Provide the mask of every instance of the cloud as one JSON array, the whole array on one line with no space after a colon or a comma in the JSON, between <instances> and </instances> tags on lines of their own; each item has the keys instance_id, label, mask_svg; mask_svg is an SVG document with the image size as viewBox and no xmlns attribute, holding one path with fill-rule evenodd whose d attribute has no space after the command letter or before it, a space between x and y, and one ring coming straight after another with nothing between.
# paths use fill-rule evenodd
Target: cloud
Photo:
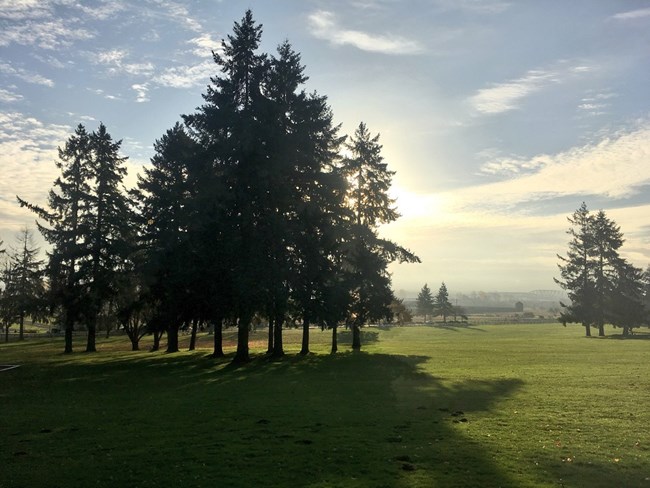
<instances>
[{"instance_id":1,"label":"cloud","mask_svg":"<svg viewBox=\"0 0 650 488\"><path fill-rule=\"evenodd\" d=\"M106 20L114 16L118 13L124 11L127 7L121 2L117 0L108 0L99 5L88 6L84 5L81 2L74 5L79 9L88 17L98 20Z\"/></svg>"},{"instance_id":2,"label":"cloud","mask_svg":"<svg viewBox=\"0 0 650 488\"><path fill-rule=\"evenodd\" d=\"M21 68L17 68L7 63L0 63L0 72L9 75L14 76L20 79L29 83L42 85L50 87L54 86L54 82L51 80L40 75L35 73L31 73Z\"/></svg>"},{"instance_id":3,"label":"cloud","mask_svg":"<svg viewBox=\"0 0 650 488\"><path fill-rule=\"evenodd\" d=\"M35 216L27 210L20 208L15 199L16 194L33 204L45 205L48 193L60 172L54 163L58 158L57 147L62 147L73 132L72 126L47 123L19 112L0 112L0 166L3 170L3 178L0 178L0 235L15 232L25 226L33 228ZM136 175L144 163L127 160L126 167L129 175L125 181L128 186L133 186L136 181ZM82 120L92 119L81 116ZM95 129L90 126L89 131Z\"/></svg>"},{"instance_id":4,"label":"cloud","mask_svg":"<svg viewBox=\"0 0 650 488\"><path fill-rule=\"evenodd\" d=\"M9 103L21 100L23 99L23 96L19 94L14 93L4 89L0 88L0 102Z\"/></svg>"},{"instance_id":5,"label":"cloud","mask_svg":"<svg viewBox=\"0 0 650 488\"><path fill-rule=\"evenodd\" d=\"M585 196L594 195L614 199L628 198L638 193L643 186L650 184L650 123L634 130L609 135L596 142L553 155L542 154L531 158L512 158L501 161L501 168L496 160L488 164L486 172L497 173L513 176L508 180L472 188L464 194L470 205L491 195L499 195L497 201L509 207L524 202L536 201L568 196Z\"/></svg>"},{"instance_id":6,"label":"cloud","mask_svg":"<svg viewBox=\"0 0 650 488\"><path fill-rule=\"evenodd\" d=\"M143 84L133 84L131 88L135 91L137 95L136 102L141 103L150 101L150 98L148 96L148 82Z\"/></svg>"},{"instance_id":7,"label":"cloud","mask_svg":"<svg viewBox=\"0 0 650 488\"><path fill-rule=\"evenodd\" d=\"M496 114L501 113L519 108L521 101L525 98L549 85L559 81L556 72L543 70L530 70L526 75L521 78L495 85L489 88L480 89L476 94L469 99L471 106L477 111L482 114Z\"/></svg>"},{"instance_id":8,"label":"cloud","mask_svg":"<svg viewBox=\"0 0 650 488\"><path fill-rule=\"evenodd\" d=\"M93 38L94 34L88 30L83 28L72 27L71 22L67 22L60 18L54 18L46 20L36 20L32 19L19 23L6 23L0 31L0 46L7 46L13 43L23 45L31 46L33 45L45 50L53 50L71 46L74 41L83 40L87 40Z\"/></svg>"},{"instance_id":9,"label":"cloud","mask_svg":"<svg viewBox=\"0 0 650 488\"><path fill-rule=\"evenodd\" d=\"M51 6L48 1L40 0L0 0L0 18L17 21L23 20L27 18L32 19L50 16L52 12Z\"/></svg>"},{"instance_id":10,"label":"cloud","mask_svg":"<svg viewBox=\"0 0 650 488\"><path fill-rule=\"evenodd\" d=\"M399 36L370 34L362 31L344 29L337 25L335 15L330 11L319 10L309 15L308 20L311 27L311 32L315 37L329 41L332 45L350 45L364 51L374 52L388 54L417 54L423 52L423 47L416 41L410 40Z\"/></svg>"},{"instance_id":11,"label":"cloud","mask_svg":"<svg viewBox=\"0 0 650 488\"><path fill-rule=\"evenodd\" d=\"M633 20L641 18L650 17L650 8L639 9L635 10L618 13L612 16L613 19L620 20Z\"/></svg>"},{"instance_id":12,"label":"cloud","mask_svg":"<svg viewBox=\"0 0 650 488\"><path fill-rule=\"evenodd\" d=\"M210 60L196 65L183 66L179 66L168 68L155 77L154 81L160 86L176 88L191 88L196 86L207 85L210 77L214 75L217 68L214 62Z\"/></svg>"},{"instance_id":13,"label":"cloud","mask_svg":"<svg viewBox=\"0 0 650 488\"><path fill-rule=\"evenodd\" d=\"M207 33L189 40L188 43L197 46L192 52L197 56L201 57L212 58L212 51L219 52L222 50L221 41L213 39L211 35Z\"/></svg>"},{"instance_id":14,"label":"cloud","mask_svg":"<svg viewBox=\"0 0 650 488\"><path fill-rule=\"evenodd\" d=\"M153 3L166 10L166 17L179 23L189 29L195 32L204 32L200 22L192 17L185 6L176 2L168 0L150 0L150 3Z\"/></svg>"},{"instance_id":15,"label":"cloud","mask_svg":"<svg viewBox=\"0 0 650 488\"><path fill-rule=\"evenodd\" d=\"M94 63L109 66L109 74L120 74L122 73L137 76L143 75L148 76L153 74L155 67L151 62L131 63L125 61L129 54L128 50L120 49L113 49L93 54Z\"/></svg>"},{"instance_id":16,"label":"cloud","mask_svg":"<svg viewBox=\"0 0 650 488\"><path fill-rule=\"evenodd\" d=\"M396 240L419 255L423 262L415 271L412 266L392 266L393 280L397 288L417 289L432 276L445 281L454 288L500 290L550 289L555 287L552 278L557 275L557 254L566 251L567 215L580 205L583 200L592 208L589 201L608 202L614 210L603 209L621 226L626 238L623 255L636 264L645 267L650 260L648 229L644 229L650 214L650 203L646 197L641 203L630 204L626 198L638 195L650 181L650 123L632 129L604 136L590 144L554 154L544 154L528 158L503 158L502 167L508 179L499 182L473 186L432 194L414 194L397 188L397 207L403 217L381 229L382 236ZM418 278L421 284L413 283Z\"/></svg>"},{"instance_id":17,"label":"cloud","mask_svg":"<svg viewBox=\"0 0 650 488\"><path fill-rule=\"evenodd\" d=\"M57 156L56 148L71 134L71 128L65 125L47 124L18 112L0 112L0 165L3 169L4 177L0 179L0 220L3 224L3 229L14 231L27 224L31 224L34 220L28 212L19 208L15 200L17 194L31 202L38 204L44 204L49 189L57 175L57 170L53 162Z\"/></svg>"},{"instance_id":18,"label":"cloud","mask_svg":"<svg viewBox=\"0 0 650 488\"><path fill-rule=\"evenodd\" d=\"M107 94L104 90L100 89L95 89L87 88L87 90L98 95L110 100L118 100L121 98L120 97L109 94Z\"/></svg>"}]
</instances>

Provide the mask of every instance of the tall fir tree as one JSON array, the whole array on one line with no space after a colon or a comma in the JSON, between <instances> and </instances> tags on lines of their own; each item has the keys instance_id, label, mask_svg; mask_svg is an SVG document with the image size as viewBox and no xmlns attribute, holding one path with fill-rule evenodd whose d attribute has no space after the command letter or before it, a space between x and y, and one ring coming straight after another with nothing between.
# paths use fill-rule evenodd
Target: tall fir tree
<instances>
[{"instance_id":1,"label":"tall fir tree","mask_svg":"<svg viewBox=\"0 0 650 488\"><path fill-rule=\"evenodd\" d=\"M584 201L580 206L568 219L571 226L567 232L571 238L566 257L558 255L560 261L558 265L560 272L560 279L555 278L555 282L567 291L571 304L561 303L563 310L559 319L565 324L569 322L580 323L584 326L586 336L591 336L591 327L596 324L595 310L596 304L596 290L592 279L593 265L591 258L595 247L592 222L592 217Z\"/></svg>"},{"instance_id":2,"label":"tall fir tree","mask_svg":"<svg viewBox=\"0 0 650 488\"><path fill-rule=\"evenodd\" d=\"M166 132L154 145L155 154L151 159L151 165L138 180L138 188L132 192L138 208L138 217L141 229L140 245L145 256L140 271L147 294L149 305L157 319L152 322L158 329L156 333L167 332L167 352L178 352L178 331L182 324L189 319L189 311L198 290L193 281L194 275L202 272L193 266L190 230L193 223L192 216L194 190L191 176L196 153L196 145L179 123Z\"/></svg>"},{"instance_id":3,"label":"tall fir tree","mask_svg":"<svg viewBox=\"0 0 650 488\"><path fill-rule=\"evenodd\" d=\"M95 352L97 322L103 307L109 302L116 292L115 283L118 277L120 267L128 257L130 251L132 222L130 202L126 193L122 186L126 171L124 164L127 158L119 155L121 141L114 141L103 123L89 136L93 155L90 161L91 175L93 182L93 190L89 204L89 210L85 215L85 224L88 230L85 240L85 244L90 253L89 259L80 263L80 270L85 277L89 300L85 312L86 326L88 330L86 352Z\"/></svg>"},{"instance_id":4,"label":"tall fir tree","mask_svg":"<svg viewBox=\"0 0 650 488\"><path fill-rule=\"evenodd\" d=\"M349 223L350 235L348 240L347 263L349 270L349 285L353 297L349 312L349 322L353 335L352 347L356 350L361 349L360 328L366 323L390 317L390 305L394 298L390 285L390 276L387 270L388 264L396 259L402 262L419 262L418 257L406 249L390 241L378 237L377 230L379 225L389 223L400 217L395 207L395 202L388 193L394 172L389 170L381 154L382 147L379 143L379 135L372 136L362 121L346 145L350 155L344 159L341 168L349 183L349 188L346 198L353 217Z\"/></svg>"},{"instance_id":5,"label":"tall fir tree","mask_svg":"<svg viewBox=\"0 0 650 488\"><path fill-rule=\"evenodd\" d=\"M434 301L433 296L430 289L426 283L425 283L418 295L416 301L416 308L418 315L423 316L425 324L426 322L427 315L432 315L434 308Z\"/></svg>"},{"instance_id":6,"label":"tall fir tree","mask_svg":"<svg viewBox=\"0 0 650 488\"><path fill-rule=\"evenodd\" d=\"M32 204L18 197L19 204L33 211L43 222L37 222L39 230L45 239L51 246L48 256L47 272L50 289L50 298L53 309L58 310L65 334L64 353L72 353L72 334L75 326L82 317L84 298L79 263L88 257L88 248L82 244L89 231L87 215L90 210L92 170L91 166L92 154L90 135L80 123L74 133L58 151L59 159L55 163L61 174L55 181L48 195L47 208Z\"/></svg>"},{"instance_id":7,"label":"tall fir tree","mask_svg":"<svg viewBox=\"0 0 650 488\"><path fill-rule=\"evenodd\" d=\"M435 310L437 315L441 315L443 318L443 322L446 323L447 317L453 314L453 306L449 299L449 295L448 290L445 283L443 281L435 298Z\"/></svg>"}]
</instances>

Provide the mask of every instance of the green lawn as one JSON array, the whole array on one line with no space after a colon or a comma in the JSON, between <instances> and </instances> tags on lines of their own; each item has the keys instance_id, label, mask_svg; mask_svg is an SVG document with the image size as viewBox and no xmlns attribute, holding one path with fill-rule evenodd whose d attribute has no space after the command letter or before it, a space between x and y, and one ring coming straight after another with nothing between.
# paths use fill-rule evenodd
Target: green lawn
<instances>
[{"instance_id":1,"label":"green lawn","mask_svg":"<svg viewBox=\"0 0 650 488\"><path fill-rule=\"evenodd\" d=\"M174 354L130 352L127 338L98 339L99 353L64 356L62 339L36 339L0 346L0 364L22 364L19 368L0 372L0 487L146 487L159 486L246 487L257 486L326 487L538 487L650 487L650 376L647 371L650 337L585 339L581 328L552 325L502 325L454 328L422 327L365 330L363 353L349 352L349 336L341 333L341 354L328 355L329 332L312 331L314 355L298 357L298 331L286 331L287 358L273 363L260 356L249 364L235 369L226 360L210 360L210 336L201 336L198 351ZM260 352L265 349L265 335L253 334L253 344ZM74 346L83 351L82 336Z\"/></svg>"}]
</instances>

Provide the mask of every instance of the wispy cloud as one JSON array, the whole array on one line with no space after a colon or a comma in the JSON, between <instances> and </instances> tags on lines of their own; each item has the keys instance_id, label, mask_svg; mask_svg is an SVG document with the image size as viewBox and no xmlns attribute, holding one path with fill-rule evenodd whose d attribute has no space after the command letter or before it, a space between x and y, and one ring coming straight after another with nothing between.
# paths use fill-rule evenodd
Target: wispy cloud
<instances>
[{"instance_id":1,"label":"wispy cloud","mask_svg":"<svg viewBox=\"0 0 650 488\"><path fill-rule=\"evenodd\" d=\"M105 0L98 5L88 6L80 2L74 5L83 12L83 14L91 18L99 20L106 20L127 9L127 6L122 1L116 0Z\"/></svg>"},{"instance_id":2,"label":"wispy cloud","mask_svg":"<svg viewBox=\"0 0 650 488\"><path fill-rule=\"evenodd\" d=\"M56 148L70 133L71 128L65 125L47 124L18 112L0 112L0 165L5 173L12 177L0 179L0 219L3 223L3 227L17 230L28 222L34 222L32 218L19 208L15 201L16 194L35 203L43 203L47 195L47 191L56 176L56 168L52 162L56 157Z\"/></svg>"},{"instance_id":3,"label":"wispy cloud","mask_svg":"<svg viewBox=\"0 0 650 488\"><path fill-rule=\"evenodd\" d=\"M15 67L7 63L0 63L0 73L6 74L20 79L29 83L42 85L50 87L54 86L54 82L51 80L38 74L29 72L21 68Z\"/></svg>"},{"instance_id":4,"label":"wispy cloud","mask_svg":"<svg viewBox=\"0 0 650 488\"><path fill-rule=\"evenodd\" d=\"M581 99L581 102L578 106L578 110L582 115L592 117L608 114L608 109L612 104L609 100L618 96L616 93L608 92L595 93L591 92L586 96Z\"/></svg>"},{"instance_id":5,"label":"wispy cloud","mask_svg":"<svg viewBox=\"0 0 650 488\"><path fill-rule=\"evenodd\" d=\"M21 100L23 99L23 96L19 94L0 88L0 102L9 103Z\"/></svg>"},{"instance_id":6,"label":"wispy cloud","mask_svg":"<svg viewBox=\"0 0 650 488\"><path fill-rule=\"evenodd\" d=\"M158 74L153 81L160 86L176 88L191 88L196 86L207 85L209 79L215 72L216 68L214 62L207 60L199 64L193 65L171 67Z\"/></svg>"},{"instance_id":7,"label":"wispy cloud","mask_svg":"<svg viewBox=\"0 0 650 488\"><path fill-rule=\"evenodd\" d=\"M551 84L559 82L557 75L554 71L538 70L531 70L520 78L495 85L489 88L480 89L475 95L470 98L470 103L475 110L482 114L496 114L512 110L519 108L521 102L525 98Z\"/></svg>"},{"instance_id":8,"label":"wispy cloud","mask_svg":"<svg viewBox=\"0 0 650 488\"><path fill-rule=\"evenodd\" d=\"M149 91L148 82L143 84L134 84L130 87L136 92L137 97L136 98L136 103L141 103L150 101L150 98L148 96L148 89Z\"/></svg>"},{"instance_id":9,"label":"wispy cloud","mask_svg":"<svg viewBox=\"0 0 650 488\"><path fill-rule=\"evenodd\" d=\"M200 22L192 16L186 6L181 3L169 0L149 0L149 3L152 3L163 9L166 15L164 16L179 23L190 30L196 32L204 32Z\"/></svg>"},{"instance_id":10,"label":"wispy cloud","mask_svg":"<svg viewBox=\"0 0 650 488\"><path fill-rule=\"evenodd\" d=\"M109 74L118 74L141 75L148 76L154 73L155 66L150 62L142 62L138 63L128 62L126 60L129 55L128 51L124 49L112 49L106 51L100 52L92 55L95 63L107 66Z\"/></svg>"},{"instance_id":11,"label":"wispy cloud","mask_svg":"<svg viewBox=\"0 0 650 488\"><path fill-rule=\"evenodd\" d=\"M644 8L623 12L618 13L612 16L613 19L620 20L633 20L641 18L650 17L650 8Z\"/></svg>"},{"instance_id":12,"label":"wispy cloud","mask_svg":"<svg viewBox=\"0 0 650 488\"><path fill-rule=\"evenodd\" d=\"M22 45L37 46L45 50L53 50L71 46L74 41L90 39L94 37L94 33L84 28L78 27L74 27L71 23L60 18L54 18L43 20L36 20L19 23L7 23L0 32L0 46L7 46L13 43Z\"/></svg>"},{"instance_id":13,"label":"wispy cloud","mask_svg":"<svg viewBox=\"0 0 650 488\"><path fill-rule=\"evenodd\" d=\"M87 90L109 100L118 100L121 98L120 97L110 94L106 93L103 89L95 89L87 88Z\"/></svg>"},{"instance_id":14,"label":"wispy cloud","mask_svg":"<svg viewBox=\"0 0 650 488\"><path fill-rule=\"evenodd\" d=\"M309 15L308 19L312 34L317 38L326 40L334 45L350 45L364 51L374 52L388 54L417 54L423 52L423 47L416 41L399 36L384 34L373 34L361 31L346 29L338 25L336 17L331 11L319 10Z\"/></svg>"},{"instance_id":15,"label":"wispy cloud","mask_svg":"<svg viewBox=\"0 0 650 488\"><path fill-rule=\"evenodd\" d=\"M582 77L594 71L595 67L589 65L579 64L572 66L568 60L561 60L551 67L539 69L529 70L522 77L495 84L489 87L480 89L468 100L470 105L478 114L489 115L498 114L520 108L526 98L551 86L559 84L571 79Z\"/></svg>"},{"instance_id":16,"label":"wispy cloud","mask_svg":"<svg viewBox=\"0 0 650 488\"><path fill-rule=\"evenodd\" d=\"M526 201L535 201L564 196L579 195L583 196L594 195L616 199L627 198L637 193L644 185L650 184L650 167L647 163L650 158L650 123L634 130L609 135L591 144L575 148L553 155L544 154L529 158L510 158L499 161L493 161L484 166L485 172L493 174L500 173L510 177L508 180L477 187L469 191L466 195L484 199L489 194L498 195L501 202L511 205Z\"/></svg>"},{"instance_id":17,"label":"wispy cloud","mask_svg":"<svg viewBox=\"0 0 650 488\"><path fill-rule=\"evenodd\" d=\"M222 48L220 40L213 39L211 35L206 33L199 36L191 39L187 42L195 46L192 52L197 56L202 57L208 58L212 58L212 51L220 52Z\"/></svg>"},{"instance_id":18,"label":"wispy cloud","mask_svg":"<svg viewBox=\"0 0 650 488\"><path fill-rule=\"evenodd\" d=\"M19 20L39 18L50 16L52 12L51 4L47 1L41 0L2 0L0 3L0 18L11 20Z\"/></svg>"}]
</instances>

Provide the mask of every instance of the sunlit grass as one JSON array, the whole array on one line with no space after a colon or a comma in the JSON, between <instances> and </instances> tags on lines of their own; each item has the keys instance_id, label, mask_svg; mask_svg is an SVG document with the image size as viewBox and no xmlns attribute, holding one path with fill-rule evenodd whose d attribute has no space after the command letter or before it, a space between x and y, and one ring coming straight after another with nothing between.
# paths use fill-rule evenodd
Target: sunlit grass
<instances>
[{"instance_id":1,"label":"sunlit grass","mask_svg":"<svg viewBox=\"0 0 650 488\"><path fill-rule=\"evenodd\" d=\"M97 354L62 355L62 339L34 340L0 346L0 364L21 364L20 368L0 373L0 486L143 486L366 486L371 487L532 486L650 486L650 446L648 401L650 381L644 367L650 340L583 339L581 329L549 325L368 329L362 354L350 353L348 335L341 334L341 355L329 356L329 332L312 331L313 355L299 357L299 331L286 331L285 342L286 357L280 361L265 360L266 336L263 330L251 336L256 359L237 369L228 364L234 350L234 335L226 334L227 359L211 360L211 335L200 335L197 351L172 354L146 352L151 339L144 339L141 352L132 352L125 336L99 340ZM75 350L83 350L83 337L75 337ZM182 336L181 346L185 348L190 336Z\"/></svg>"}]
</instances>

